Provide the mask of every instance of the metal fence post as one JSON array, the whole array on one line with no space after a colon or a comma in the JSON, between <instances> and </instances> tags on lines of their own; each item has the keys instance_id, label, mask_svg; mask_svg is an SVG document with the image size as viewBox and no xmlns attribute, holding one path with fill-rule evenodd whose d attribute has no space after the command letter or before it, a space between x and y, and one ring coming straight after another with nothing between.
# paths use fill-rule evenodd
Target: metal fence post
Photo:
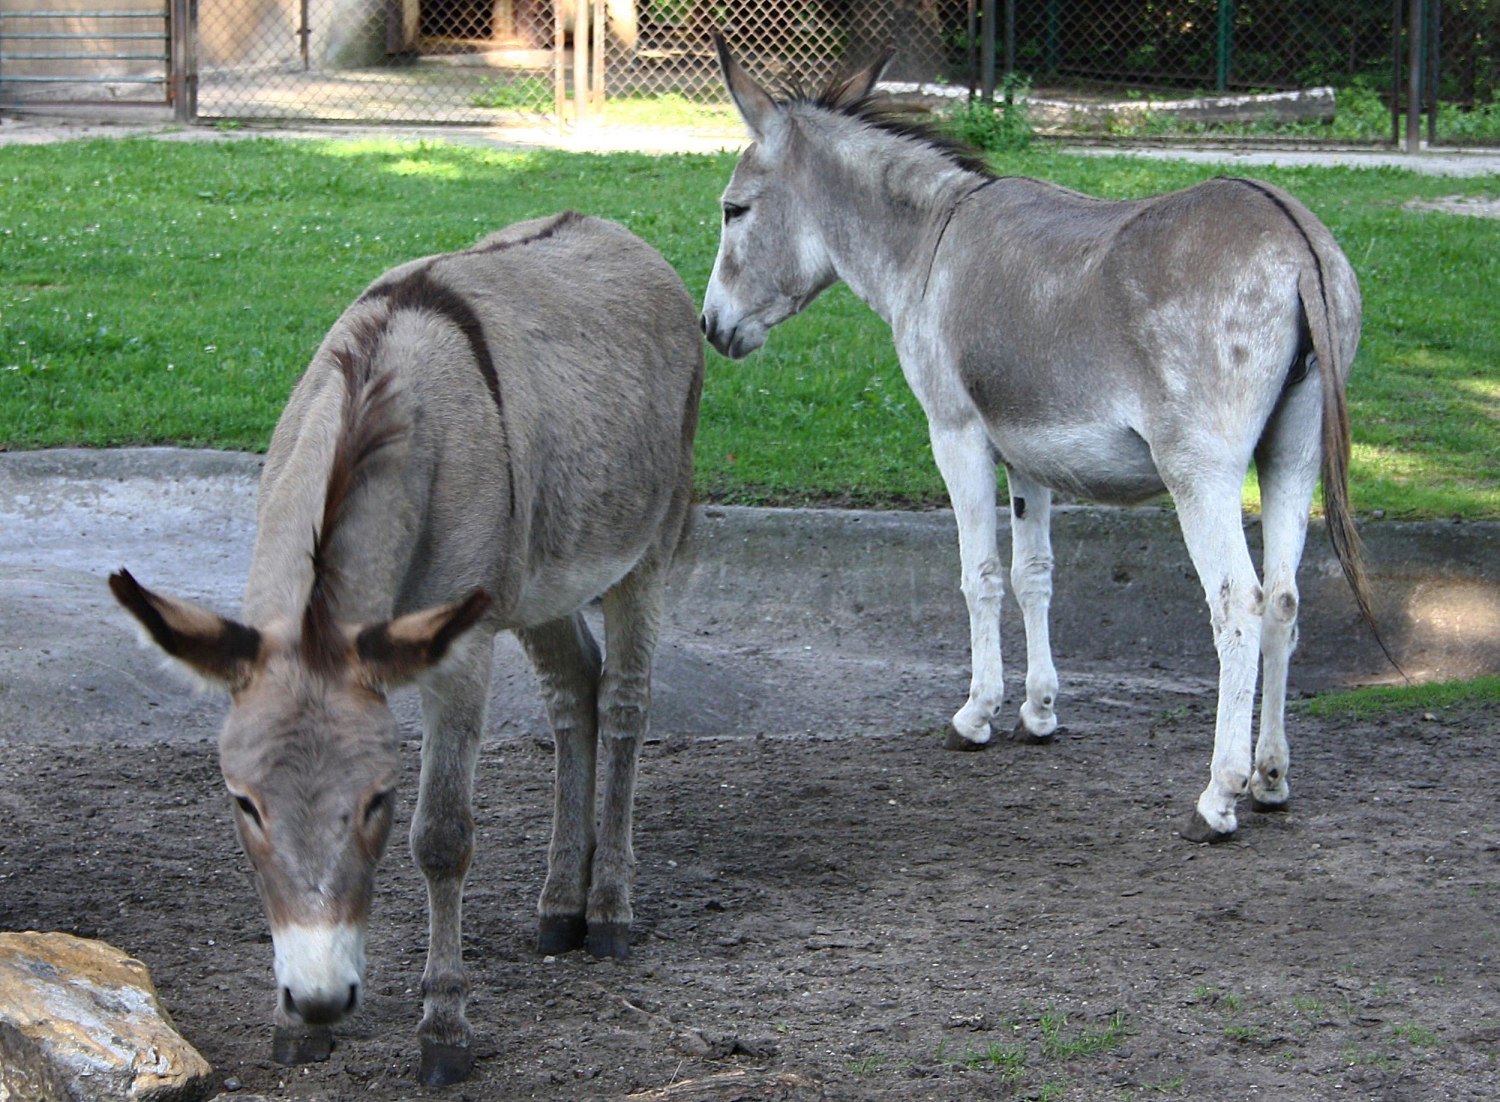
<instances>
[{"instance_id":1,"label":"metal fence post","mask_svg":"<svg viewBox=\"0 0 1500 1102\"><path fill-rule=\"evenodd\" d=\"M197 115L197 92L198 78L195 49L197 8L195 0L171 0L170 13L170 68L169 87L176 121L183 124L195 122Z\"/></svg>"},{"instance_id":2,"label":"metal fence post","mask_svg":"<svg viewBox=\"0 0 1500 1102\"><path fill-rule=\"evenodd\" d=\"M1409 0L1407 31L1407 67L1408 87L1406 117L1406 152L1417 153L1421 147L1421 111L1423 96L1423 78L1425 67L1424 31L1425 15L1425 0Z\"/></svg>"},{"instance_id":3,"label":"metal fence post","mask_svg":"<svg viewBox=\"0 0 1500 1102\"><path fill-rule=\"evenodd\" d=\"M1216 91L1226 91L1231 65L1234 21L1235 15L1234 0L1218 0L1218 10L1216 52Z\"/></svg>"},{"instance_id":4,"label":"metal fence post","mask_svg":"<svg viewBox=\"0 0 1500 1102\"><path fill-rule=\"evenodd\" d=\"M1428 141L1430 146L1436 143L1436 125L1439 101L1438 95L1439 84L1441 18L1442 5L1441 0L1431 0L1428 6L1426 83L1428 116Z\"/></svg>"},{"instance_id":5,"label":"metal fence post","mask_svg":"<svg viewBox=\"0 0 1500 1102\"><path fill-rule=\"evenodd\" d=\"M983 0L983 6L981 28L981 97L986 102L993 102L996 80L996 0Z\"/></svg>"}]
</instances>

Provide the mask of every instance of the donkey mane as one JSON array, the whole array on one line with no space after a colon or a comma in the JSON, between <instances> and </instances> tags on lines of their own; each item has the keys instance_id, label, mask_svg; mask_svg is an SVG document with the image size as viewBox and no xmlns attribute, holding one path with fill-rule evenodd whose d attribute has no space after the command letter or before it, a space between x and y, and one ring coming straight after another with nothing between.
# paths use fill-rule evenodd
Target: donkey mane
<instances>
[{"instance_id":1,"label":"donkey mane","mask_svg":"<svg viewBox=\"0 0 1500 1102\"><path fill-rule=\"evenodd\" d=\"M330 551L351 499L367 477L373 457L405 435L408 427L396 416L393 375L376 369L374 353L384 333L385 318L366 320L355 327L350 343L333 351L332 358L341 375L345 393L341 422L326 485L323 515L318 531L314 533L311 555L313 581L304 614L300 645L304 662L313 670L327 674L337 668L344 655L344 642L337 626L336 610L339 596L340 573Z\"/></svg>"},{"instance_id":2,"label":"donkey mane","mask_svg":"<svg viewBox=\"0 0 1500 1102\"><path fill-rule=\"evenodd\" d=\"M818 93L809 93L794 75L783 82L777 102L782 106L809 105L854 119L876 130L919 143L938 153L961 169L988 178L996 176L986 164L982 152L969 144L942 131L935 123L923 121L893 108L888 98L874 91L853 99L847 97L859 73L833 76Z\"/></svg>"}]
</instances>

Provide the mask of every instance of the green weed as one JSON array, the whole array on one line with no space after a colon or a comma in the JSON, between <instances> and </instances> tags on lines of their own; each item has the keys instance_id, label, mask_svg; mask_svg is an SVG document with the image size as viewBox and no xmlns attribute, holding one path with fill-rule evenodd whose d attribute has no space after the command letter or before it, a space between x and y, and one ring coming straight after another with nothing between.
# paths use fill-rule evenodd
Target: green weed
<instances>
[{"instance_id":1,"label":"green weed","mask_svg":"<svg viewBox=\"0 0 1500 1102\"><path fill-rule=\"evenodd\" d=\"M1435 1047L1439 1044L1439 1037L1434 1031L1417 1023L1412 1022L1396 1023L1391 1029L1394 1036L1416 1047L1422 1047L1426 1048Z\"/></svg>"},{"instance_id":2,"label":"green weed","mask_svg":"<svg viewBox=\"0 0 1500 1102\"><path fill-rule=\"evenodd\" d=\"M1067 1015L1050 1007L1041 1017L1039 1022L1042 1035L1042 1051L1048 1058L1065 1061L1107 1050L1120 1044L1126 1035L1125 1017L1123 1011L1116 1011L1104 1026L1095 1030L1085 1029L1071 1036L1064 1035L1068 1024Z\"/></svg>"}]
</instances>

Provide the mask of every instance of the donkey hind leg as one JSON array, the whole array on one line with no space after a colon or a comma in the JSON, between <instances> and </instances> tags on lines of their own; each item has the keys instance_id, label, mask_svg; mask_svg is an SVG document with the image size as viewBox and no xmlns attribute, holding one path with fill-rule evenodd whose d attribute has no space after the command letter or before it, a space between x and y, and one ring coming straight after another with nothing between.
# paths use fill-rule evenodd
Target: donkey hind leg
<instances>
[{"instance_id":1,"label":"donkey hind leg","mask_svg":"<svg viewBox=\"0 0 1500 1102\"><path fill-rule=\"evenodd\" d=\"M1221 471L1218 476L1204 475L1178 486L1167 476L1168 487L1172 490L1187 548L1206 594L1220 668L1215 734L1210 781L1198 799L1195 813L1181 834L1191 842L1225 841L1236 829L1235 800L1248 790L1251 773L1251 726L1254 692L1259 661L1263 598L1246 543L1241 512L1241 477Z\"/></svg>"},{"instance_id":2,"label":"donkey hind leg","mask_svg":"<svg viewBox=\"0 0 1500 1102\"><path fill-rule=\"evenodd\" d=\"M586 936L586 905L595 841L594 818L598 688L602 663L599 648L580 612L518 633L538 678L554 737L555 771L553 831L548 853L548 871L539 902L539 952L557 955L584 947Z\"/></svg>"},{"instance_id":3,"label":"donkey hind leg","mask_svg":"<svg viewBox=\"0 0 1500 1102\"><path fill-rule=\"evenodd\" d=\"M1025 735L1034 742L1050 739L1058 724L1055 709L1058 682L1050 647L1049 618L1054 560L1050 541L1051 490L1006 467L1011 499L1012 557L1010 576L1012 588L1023 615L1027 650L1026 699L1021 706L1017 736Z\"/></svg>"},{"instance_id":4,"label":"donkey hind leg","mask_svg":"<svg viewBox=\"0 0 1500 1102\"><path fill-rule=\"evenodd\" d=\"M421 685L424 727L418 800L410 831L410 845L414 859L426 878L429 904L429 949L422 980L424 1010L418 1033L420 1048L419 1079L426 1086L439 1086L464 1079L472 1067L471 1030L465 1015L468 982L462 961L462 889L473 851L473 823L470 800L478 746L484 720L493 648L485 645L469 648L461 658Z\"/></svg>"},{"instance_id":5,"label":"donkey hind leg","mask_svg":"<svg viewBox=\"0 0 1500 1102\"><path fill-rule=\"evenodd\" d=\"M1305 541L1309 510L1319 476L1321 397L1315 373L1287 393L1257 450L1257 469L1262 501L1264 612L1262 618L1262 689L1259 730L1251 782L1252 807L1260 811L1284 810L1291 795L1288 783L1289 750L1285 732L1285 704L1289 659L1296 644L1299 597L1296 576Z\"/></svg>"},{"instance_id":6,"label":"donkey hind leg","mask_svg":"<svg viewBox=\"0 0 1500 1102\"><path fill-rule=\"evenodd\" d=\"M999 620L1004 592L1003 568L997 550L995 495L996 470L991 445L978 419L960 428L929 426L933 453L954 508L958 531L961 568L961 585L969 615L972 670L968 700L954 716L947 743L948 749L973 750L982 748L991 739L991 723L1004 701L1004 683Z\"/></svg>"},{"instance_id":7,"label":"donkey hind leg","mask_svg":"<svg viewBox=\"0 0 1500 1102\"><path fill-rule=\"evenodd\" d=\"M606 655L599 696L599 787L598 842L593 859L587 908L588 950L594 957L628 957L633 913L631 894L635 863L632 840L634 790L641 748L648 730L651 668L665 603L665 581L671 554L660 546L654 547L628 575L603 595Z\"/></svg>"}]
</instances>

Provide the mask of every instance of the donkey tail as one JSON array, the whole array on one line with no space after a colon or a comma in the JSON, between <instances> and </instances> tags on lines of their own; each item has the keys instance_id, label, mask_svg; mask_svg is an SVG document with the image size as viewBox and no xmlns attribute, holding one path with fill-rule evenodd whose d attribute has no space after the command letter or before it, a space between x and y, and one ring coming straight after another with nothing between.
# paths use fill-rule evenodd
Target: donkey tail
<instances>
[{"instance_id":1,"label":"donkey tail","mask_svg":"<svg viewBox=\"0 0 1500 1102\"><path fill-rule=\"evenodd\" d=\"M1321 435L1321 484L1326 524L1333 550L1366 624L1388 660L1397 671L1405 674L1380 635L1363 558L1363 547L1353 516L1349 487L1351 444L1350 419L1345 384L1349 365L1340 362L1341 342L1330 297L1328 258L1301 219L1293 215L1312 252L1312 263L1304 267L1299 277L1298 289L1317 364L1323 399Z\"/></svg>"}]
</instances>

